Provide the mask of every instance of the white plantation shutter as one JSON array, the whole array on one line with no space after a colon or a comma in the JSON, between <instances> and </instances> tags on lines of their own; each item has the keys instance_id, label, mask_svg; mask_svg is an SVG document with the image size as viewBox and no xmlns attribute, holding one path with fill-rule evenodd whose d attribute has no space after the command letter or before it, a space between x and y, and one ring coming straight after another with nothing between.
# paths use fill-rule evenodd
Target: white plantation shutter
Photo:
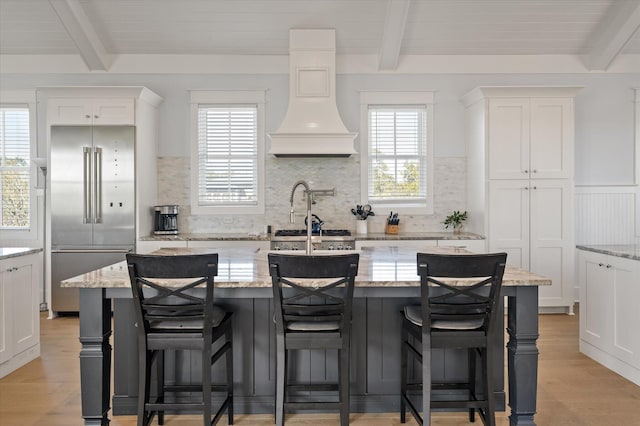
<instances>
[{"instance_id":1,"label":"white plantation shutter","mask_svg":"<svg viewBox=\"0 0 640 426\"><path fill-rule=\"evenodd\" d=\"M427 113L426 106L383 106L369 105L368 116L369 147L368 152L368 198L370 202L383 202L387 204L413 202L425 203L427 198Z\"/></svg>"},{"instance_id":2,"label":"white plantation shutter","mask_svg":"<svg viewBox=\"0 0 640 426\"><path fill-rule=\"evenodd\" d=\"M30 195L30 119L28 106L1 106L0 112L0 228L30 228L30 208L31 204Z\"/></svg>"},{"instance_id":3,"label":"white plantation shutter","mask_svg":"<svg viewBox=\"0 0 640 426\"><path fill-rule=\"evenodd\" d=\"M254 206L258 204L258 136L257 105L198 105L198 205L203 206Z\"/></svg>"}]
</instances>

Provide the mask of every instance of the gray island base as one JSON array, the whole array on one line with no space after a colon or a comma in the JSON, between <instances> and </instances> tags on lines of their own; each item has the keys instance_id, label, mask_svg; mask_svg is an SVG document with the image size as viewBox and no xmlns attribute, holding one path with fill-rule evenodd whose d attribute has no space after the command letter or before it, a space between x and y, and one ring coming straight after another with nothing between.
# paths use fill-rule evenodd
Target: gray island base
<instances>
[{"instance_id":1,"label":"gray island base","mask_svg":"<svg viewBox=\"0 0 640 426\"><path fill-rule=\"evenodd\" d=\"M351 412L393 412L399 410L400 307L418 301L419 284L416 272L416 251L389 247L362 249L354 303L351 381ZM82 415L86 425L109 425L108 413L113 402L113 415L131 415L136 413L137 395L137 351L133 309L126 266L123 262L67 280L63 285L80 288L80 318ZM220 255L215 295L217 302L234 311L234 408L237 413L273 413L275 378L275 354L270 283L266 251L245 249L214 249L160 249L157 254L216 252ZM538 285L550 285L550 279L515 268L507 268L503 283L503 295L508 298L507 333L507 354L510 418L511 425L535 425L538 354ZM337 379L335 352L307 351L297 355L294 361L296 373L292 380L318 383ZM465 376L467 365L465 351L433 352L433 374L435 378L455 381ZM200 379L199 362L195 353L178 353L166 361L167 376L180 381ZM495 393L498 410L506 410L503 350L496 352L501 355L495 359ZM113 299L114 390L111 394L111 325ZM422 251L452 252L456 249L428 247ZM495 344L504 347L503 332L493 338ZM223 376L223 371L214 371L214 380Z\"/></svg>"}]
</instances>

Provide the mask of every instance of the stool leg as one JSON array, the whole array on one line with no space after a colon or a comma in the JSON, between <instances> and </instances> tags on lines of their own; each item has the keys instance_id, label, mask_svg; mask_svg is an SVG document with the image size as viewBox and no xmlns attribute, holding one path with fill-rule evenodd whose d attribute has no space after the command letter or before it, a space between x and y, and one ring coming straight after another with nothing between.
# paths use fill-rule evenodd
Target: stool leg
<instances>
[{"instance_id":1,"label":"stool leg","mask_svg":"<svg viewBox=\"0 0 640 426\"><path fill-rule=\"evenodd\" d=\"M278 426L284 426L284 401L286 382L286 351L285 347L284 336L276 335L276 342L277 357L276 368L276 390L275 413L275 424Z\"/></svg>"},{"instance_id":2,"label":"stool leg","mask_svg":"<svg viewBox=\"0 0 640 426\"><path fill-rule=\"evenodd\" d=\"M469 399L477 399L476 382L476 356L475 358L476 351L475 347L468 349L468 374L469 394ZM470 407L469 412L469 422L475 422L475 409Z\"/></svg>"},{"instance_id":3,"label":"stool leg","mask_svg":"<svg viewBox=\"0 0 640 426\"><path fill-rule=\"evenodd\" d=\"M211 401L212 392L211 389L212 383L211 373L212 369L211 367L212 345L210 335L209 338L205 338L202 353L202 387L203 409L203 422L204 426L211 426L211 416L212 412Z\"/></svg>"},{"instance_id":4,"label":"stool leg","mask_svg":"<svg viewBox=\"0 0 640 426\"><path fill-rule=\"evenodd\" d=\"M347 338L343 344L343 348L339 350L339 379L340 381L339 386L340 402L341 406L340 411L340 420L341 426L349 426L350 402L350 372L349 365L350 361L349 346L349 342Z\"/></svg>"},{"instance_id":5,"label":"stool leg","mask_svg":"<svg viewBox=\"0 0 640 426\"><path fill-rule=\"evenodd\" d=\"M493 350L488 347L481 351L481 355L483 358L483 369L485 372L484 382L485 390L485 397L487 401L487 406L485 414L485 426L495 426L496 423L495 418L495 405L493 389L494 389L493 371L492 354Z\"/></svg>"},{"instance_id":6,"label":"stool leg","mask_svg":"<svg viewBox=\"0 0 640 426\"><path fill-rule=\"evenodd\" d=\"M422 337L422 376L423 398L423 426L431 426L430 416L431 410L430 404L431 400L431 345L430 332L425 332L423 326Z\"/></svg>"},{"instance_id":7,"label":"stool leg","mask_svg":"<svg viewBox=\"0 0 640 426\"><path fill-rule=\"evenodd\" d=\"M229 404L227 408L228 418L228 424L233 425L234 408L233 407L233 388L234 384L233 377L233 341L231 325L230 324L225 332L225 340L230 343L230 347L226 352L226 360L225 358L226 365L227 387L227 397L229 401Z\"/></svg>"},{"instance_id":8,"label":"stool leg","mask_svg":"<svg viewBox=\"0 0 640 426\"><path fill-rule=\"evenodd\" d=\"M401 330L401 379L400 406L400 422L405 424L406 420L406 405L405 398L407 390L407 376L408 352L407 348L408 340L408 332L403 323Z\"/></svg>"},{"instance_id":9,"label":"stool leg","mask_svg":"<svg viewBox=\"0 0 640 426\"><path fill-rule=\"evenodd\" d=\"M138 360L138 393L137 426L146 426L147 422L147 416L145 406L148 400L150 376L150 370L149 366L151 359L148 350L147 352L146 347L139 349Z\"/></svg>"},{"instance_id":10,"label":"stool leg","mask_svg":"<svg viewBox=\"0 0 640 426\"><path fill-rule=\"evenodd\" d=\"M157 388L158 402L164 403L164 361L165 351L161 350L162 351L157 351L156 359L157 367ZM164 411L158 411L157 413L159 425L164 425Z\"/></svg>"}]
</instances>

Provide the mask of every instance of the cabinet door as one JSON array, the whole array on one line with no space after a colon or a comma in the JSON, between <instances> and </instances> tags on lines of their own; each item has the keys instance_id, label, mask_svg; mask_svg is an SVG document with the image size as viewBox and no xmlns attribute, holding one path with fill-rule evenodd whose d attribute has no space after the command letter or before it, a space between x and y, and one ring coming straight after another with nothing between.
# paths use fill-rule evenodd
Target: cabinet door
<instances>
[{"instance_id":1,"label":"cabinet door","mask_svg":"<svg viewBox=\"0 0 640 426\"><path fill-rule=\"evenodd\" d=\"M17 354L35 345L39 342L39 288L38 284L40 281L38 261L39 255L17 257L14 268L8 277L10 282L11 290L11 300L13 311L13 331L14 353Z\"/></svg>"},{"instance_id":2,"label":"cabinet door","mask_svg":"<svg viewBox=\"0 0 640 426\"><path fill-rule=\"evenodd\" d=\"M573 100L568 98L532 98L530 105L530 173L532 178L571 178L573 174L573 164L574 160L573 151L574 147L573 110Z\"/></svg>"},{"instance_id":3,"label":"cabinet door","mask_svg":"<svg viewBox=\"0 0 640 426\"><path fill-rule=\"evenodd\" d=\"M85 98L56 98L48 100L47 115L47 119L50 125L62 124L75 125L92 125L93 106L90 100Z\"/></svg>"},{"instance_id":4,"label":"cabinet door","mask_svg":"<svg viewBox=\"0 0 640 426\"><path fill-rule=\"evenodd\" d=\"M612 289L609 283L609 269L606 268L607 260L605 255L591 252L579 251L579 275L581 287L580 334L581 339L607 352L610 345L612 311L613 307Z\"/></svg>"},{"instance_id":5,"label":"cabinet door","mask_svg":"<svg viewBox=\"0 0 640 426\"><path fill-rule=\"evenodd\" d=\"M607 285L607 291L612 293L613 306L612 311L613 318L612 343L612 354L618 358L640 368L640 310L638 306L640 299L640 262L618 257L608 256L604 268L609 270L612 285Z\"/></svg>"},{"instance_id":6,"label":"cabinet door","mask_svg":"<svg viewBox=\"0 0 640 426\"><path fill-rule=\"evenodd\" d=\"M134 99L101 99L93 101L92 112L93 116L92 117L94 125L135 125Z\"/></svg>"},{"instance_id":7,"label":"cabinet door","mask_svg":"<svg viewBox=\"0 0 640 426\"><path fill-rule=\"evenodd\" d=\"M573 199L571 186L568 180L561 179L557 180L531 180L528 191L530 198L530 260L529 271L551 278L552 286L543 286L539 288L540 306L571 306L575 298L573 286L574 265L573 228L572 203Z\"/></svg>"},{"instance_id":8,"label":"cabinet door","mask_svg":"<svg viewBox=\"0 0 640 426\"><path fill-rule=\"evenodd\" d=\"M135 115L134 100L122 98L108 99L72 98L53 98L48 101L47 118L50 125L56 125L60 124L69 125L131 125L135 124Z\"/></svg>"},{"instance_id":9,"label":"cabinet door","mask_svg":"<svg viewBox=\"0 0 640 426\"><path fill-rule=\"evenodd\" d=\"M11 333L12 323L11 318L12 312L9 292L8 277L11 272L8 262L0 262L0 363L7 361L11 358L13 353L12 342L12 331Z\"/></svg>"},{"instance_id":10,"label":"cabinet door","mask_svg":"<svg viewBox=\"0 0 640 426\"><path fill-rule=\"evenodd\" d=\"M488 141L489 179L519 179L528 178L529 173L529 145L530 141L529 98L515 98L509 99L497 98L489 100L488 126L487 133Z\"/></svg>"},{"instance_id":11,"label":"cabinet door","mask_svg":"<svg viewBox=\"0 0 640 426\"><path fill-rule=\"evenodd\" d=\"M489 228L489 237L488 246L490 252L508 252L507 264L513 266L529 270L529 219L530 213L529 186L529 180L496 180L489 183L489 204L488 208Z\"/></svg>"}]
</instances>

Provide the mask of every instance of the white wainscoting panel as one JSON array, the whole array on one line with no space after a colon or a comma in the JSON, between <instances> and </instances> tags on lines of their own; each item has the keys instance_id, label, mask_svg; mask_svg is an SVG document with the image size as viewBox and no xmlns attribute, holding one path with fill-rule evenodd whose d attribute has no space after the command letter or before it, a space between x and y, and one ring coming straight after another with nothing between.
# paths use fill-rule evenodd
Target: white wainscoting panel
<instances>
[{"instance_id":1,"label":"white wainscoting panel","mask_svg":"<svg viewBox=\"0 0 640 426\"><path fill-rule=\"evenodd\" d=\"M638 241L640 224L639 189L635 186L592 186L588 187L576 187L575 194L575 212L576 216L575 231L575 244L580 245L607 244L630 244Z\"/></svg>"}]
</instances>

